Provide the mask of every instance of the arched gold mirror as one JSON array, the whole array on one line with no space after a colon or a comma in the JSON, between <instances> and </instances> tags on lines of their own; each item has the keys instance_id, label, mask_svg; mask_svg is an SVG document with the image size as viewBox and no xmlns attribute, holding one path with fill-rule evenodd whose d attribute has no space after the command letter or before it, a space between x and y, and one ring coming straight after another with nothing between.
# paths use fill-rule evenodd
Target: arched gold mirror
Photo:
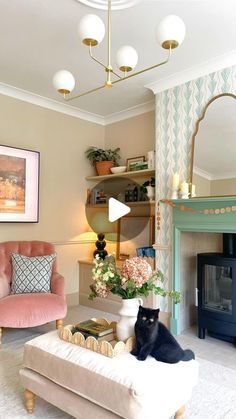
<instances>
[{"instance_id":1,"label":"arched gold mirror","mask_svg":"<svg viewBox=\"0 0 236 419\"><path fill-rule=\"evenodd\" d=\"M191 197L200 197L229 196L236 195L236 95L229 93L225 93L215 97L208 102L204 110L202 115L197 122L195 131L192 138L192 153L189 183L190 181Z\"/></svg>"}]
</instances>

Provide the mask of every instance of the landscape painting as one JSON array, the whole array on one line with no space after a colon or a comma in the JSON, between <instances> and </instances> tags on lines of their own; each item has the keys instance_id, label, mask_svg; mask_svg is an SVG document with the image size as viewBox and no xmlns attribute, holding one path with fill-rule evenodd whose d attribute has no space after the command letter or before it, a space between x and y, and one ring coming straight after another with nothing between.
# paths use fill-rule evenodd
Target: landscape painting
<instances>
[{"instance_id":1,"label":"landscape painting","mask_svg":"<svg viewBox=\"0 0 236 419\"><path fill-rule=\"evenodd\" d=\"M25 213L25 188L26 166L26 159L17 157L4 155L0 155L0 212L11 213Z\"/></svg>"},{"instance_id":2,"label":"landscape painting","mask_svg":"<svg viewBox=\"0 0 236 419\"><path fill-rule=\"evenodd\" d=\"M39 194L39 169L40 153L37 151L29 150L2 145L0 145L0 222L38 222Z\"/></svg>"}]
</instances>

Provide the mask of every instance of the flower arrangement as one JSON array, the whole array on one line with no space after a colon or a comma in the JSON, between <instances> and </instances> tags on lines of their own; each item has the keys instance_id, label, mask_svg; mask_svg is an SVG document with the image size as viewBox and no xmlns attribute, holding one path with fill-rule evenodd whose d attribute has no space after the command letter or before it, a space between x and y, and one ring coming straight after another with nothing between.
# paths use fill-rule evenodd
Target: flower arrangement
<instances>
[{"instance_id":1,"label":"flower arrangement","mask_svg":"<svg viewBox=\"0 0 236 419\"><path fill-rule=\"evenodd\" d=\"M140 296L147 297L150 291L157 295L172 297L175 303L180 302L180 293L175 291L168 291L157 284L157 281L164 283L164 278L163 273L159 270L154 272L148 262L143 257L135 257L125 260L120 270L117 268L114 257L110 255L103 260L96 256L95 261L94 259L95 266L92 271L94 281L90 286L91 292L89 296L90 300L96 297L106 298L110 292L113 294L118 295L123 299L129 299L136 298Z\"/></svg>"}]
</instances>

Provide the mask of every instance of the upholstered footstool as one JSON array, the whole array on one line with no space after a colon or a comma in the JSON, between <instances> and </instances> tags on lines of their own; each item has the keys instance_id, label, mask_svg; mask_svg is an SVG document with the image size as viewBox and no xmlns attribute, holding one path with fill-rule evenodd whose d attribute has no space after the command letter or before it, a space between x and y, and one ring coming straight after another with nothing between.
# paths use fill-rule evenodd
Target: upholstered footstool
<instances>
[{"instance_id":1,"label":"upholstered footstool","mask_svg":"<svg viewBox=\"0 0 236 419\"><path fill-rule=\"evenodd\" d=\"M20 372L21 380L25 390L26 407L29 412L33 411L35 394L78 419L116 419L120 418L131 419L167 419L173 415L177 418L184 418L184 406L191 396L192 390L197 381L198 373L198 363L193 360L172 365L158 362L150 356L143 362L138 360L129 353L110 358L61 340L56 330L26 342L24 350L24 366Z\"/></svg>"}]
</instances>

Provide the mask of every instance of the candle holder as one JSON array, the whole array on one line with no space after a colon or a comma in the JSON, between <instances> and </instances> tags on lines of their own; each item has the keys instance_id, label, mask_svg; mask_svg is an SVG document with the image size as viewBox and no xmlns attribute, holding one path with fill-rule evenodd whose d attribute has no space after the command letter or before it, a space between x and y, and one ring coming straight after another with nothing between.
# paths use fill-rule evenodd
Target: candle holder
<instances>
[{"instance_id":1,"label":"candle holder","mask_svg":"<svg viewBox=\"0 0 236 419\"><path fill-rule=\"evenodd\" d=\"M171 200L172 199L178 199L178 189L176 188L172 188Z\"/></svg>"},{"instance_id":2,"label":"candle holder","mask_svg":"<svg viewBox=\"0 0 236 419\"><path fill-rule=\"evenodd\" d=\"M189 193L183 192L180 191L180 198L183 199L189 199Z\"/></svg>"}]
</instances>

